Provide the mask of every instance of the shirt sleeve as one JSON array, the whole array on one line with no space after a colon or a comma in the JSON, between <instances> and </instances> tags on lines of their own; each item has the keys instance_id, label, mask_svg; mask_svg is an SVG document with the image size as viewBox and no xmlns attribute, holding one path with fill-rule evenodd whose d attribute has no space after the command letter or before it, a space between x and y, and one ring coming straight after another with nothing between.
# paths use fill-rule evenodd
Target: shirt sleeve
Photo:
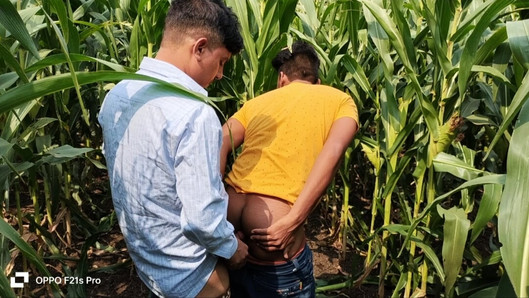
<instances>
[{"instance_id":1,"label":"shirt sleeve","mask_svg":"<svg viewBox=\"0 0 529 298\"><path fill-rule=\"evenodd\" d=\"M247 102L231 117L238 120L246 130L248 123L248 116L247 114L249 102Z\"/></svg>"},{"instance_id":2,"label":"shirt sleeve","mask_svg":"<svg viewBox=\"0 0 529 298\"><path fill-rule=\"evenodd\" d=\"M190 240L204 247L208 252L227 259L231 258L237 249L238 242L233 232L234 228L227 220L227 211L228 197L224 189L219 170L220 164L220 148L222 140L222 134L219 121L213 110L207 105L192 114L194 115L186 122L187 127L178 145L175 167L177 194L182 204L181 224L183 233Z\"/></svg>"},{"instance_id":3,"label":"shirt sleeve","mask_svg":"<svg viewBox=\"0 0 529 298\"><path fill-rule=\"evenodd\" d=\"M336 120L343 117L348 117L352 118L357 122L355 123L359 124L359 120L357 107L355 103L351 97L347 96L342 99L338 108L338 110L336 114L335 119Z\"/></svg>"}]
</instances>

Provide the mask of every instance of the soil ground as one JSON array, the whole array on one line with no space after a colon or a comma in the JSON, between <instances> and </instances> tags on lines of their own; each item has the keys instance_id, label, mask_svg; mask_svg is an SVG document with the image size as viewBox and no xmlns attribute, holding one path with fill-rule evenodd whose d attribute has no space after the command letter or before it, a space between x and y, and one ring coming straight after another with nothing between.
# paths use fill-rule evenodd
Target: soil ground
<instances>
[{"instance_id":1,"label":"soil ground","mask_svg":"<svg viewBox=\"0 0 529 298\"><path fill-rule=\"evenodd\" d=\"M99 237L96 245L92 246L87 253L88 277L96 280L100 280L100 284L85 285L86 297L116 297L139 298L148 297L149 291L139 278L128 254L121 232L116 224L111 231ZM346 247L344 256L342 249L334 237L329 236L329 224L325 217L326 212L316 209L310 216L306 225L306 232L309 245L313 251L314 263L314 274L318 287L339 284L357 277L363 272L364 257L350 247ZM377 297L377 286L364 283L362 285L318 293L317 297ZM68 266L70 270L74 270L77 265L74 259L79 259L83 244L87 240L73 234L72 239L72 245L65 253L70 259L63 259L62 263ZM50 297L50 289L30 281L29 285L23 292L17 291L17 295L24 297ZM105 184L103 180L93 186L93 196L104 202L103 210L112 210L111 201L106 197L104 188L99 186ZM44 261L53 276L73 276L64 272L65 268L58 260L48 259ZM32 202L29 197L24 196L22 214L34 214ZM16 227L16 208L12 205L9 212L5 213L4 219ZM12 271L25 271L20 261L20 256L12 256L13 267ZM67 297L78 297L71 287L65 290L65 286L61 286L64 293L68 292ZM31 233L27 233L31 239L25 239L30 242L38 241L37 237ZM59 234L64 235L64 231L55 231ZM36 272L34 267L32 272Z\"/></svg>"},{"instance_id":2,"label":"soil ground","mask_svg":"<svg viewBox=\"0 0 529 298\"><path fill-rule=\"evenodd\" d=\"M86 288L88 297L148 297L148 290L138 277L134 267L130 262L121 234L117 231L108 235L109 239L113 246L121 250L119 252L107 253L101 251L92 253L92 269L103 268L112 264L127 262L119 270L107 272L99 272L88 275L94 278L100 278L102 282L98 285L89 286ZM363 263L363 258L348 248L344 258L340 255L342 251L327 234L327 229L316 215L312 215L307 224L307 235L309 245L313 251L314 261L314 275L319 286L338 283L346 281L354 274L361 272L362 268L358 265ZM318 293L318 297L377 297L377 286L364 286L345 288L338 290Z\"/></svg>"}]
</instances>

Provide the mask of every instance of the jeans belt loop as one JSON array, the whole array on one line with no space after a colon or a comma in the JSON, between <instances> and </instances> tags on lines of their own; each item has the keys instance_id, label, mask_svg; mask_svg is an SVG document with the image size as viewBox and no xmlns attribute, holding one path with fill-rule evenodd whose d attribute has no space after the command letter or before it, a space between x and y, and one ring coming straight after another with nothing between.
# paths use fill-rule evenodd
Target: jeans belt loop
<instances>
[{"instance_id":1,"label":"jeans belt loop","mask_svg":"<svg viewBox=\"0 0 529 298\"><path fill-rule=\"evenodd\" d=\"M298 270L300 267L299 263L297 258L296 258L292 260L292 262L295 268L291 271L295 272L298 271Z\"/></svg>"}]
</instances>

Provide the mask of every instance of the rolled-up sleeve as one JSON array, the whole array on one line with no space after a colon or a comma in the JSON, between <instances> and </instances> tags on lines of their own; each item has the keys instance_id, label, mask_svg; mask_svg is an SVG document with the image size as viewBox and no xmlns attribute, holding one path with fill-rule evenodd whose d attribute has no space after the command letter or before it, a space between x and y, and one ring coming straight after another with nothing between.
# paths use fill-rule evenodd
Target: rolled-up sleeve
<instances>
[{"instance_id":1,"label":"rolled-up sleeve","mask_svg":"<svg viewBox=\"0 0 529 298\"><path fill-rule=\"evenodd\" d=\"M233 231L233 227L226 219L228 199L219 171L219 155L222 138L220 122L212 109L206 105L202 109L196 110L186 124L185 131L177 147L175 169L177 194L182 204L181 225L183 233L190 240L204 247L208 252L227 259L231 258L236 251L238 243Z\"/></svg>"}]
</instances>

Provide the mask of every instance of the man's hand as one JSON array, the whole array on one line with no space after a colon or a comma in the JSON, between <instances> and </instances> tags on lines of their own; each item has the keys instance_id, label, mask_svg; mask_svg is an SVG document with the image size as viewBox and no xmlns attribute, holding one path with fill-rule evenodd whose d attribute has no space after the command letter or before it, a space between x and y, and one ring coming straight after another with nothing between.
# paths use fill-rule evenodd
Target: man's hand
<instances>
[{"instance_id":1,"label":"man's hand","mask_svg":"<svg viewBox=\"0 0 529 298\"><path fill-rule=\"evenodd\" d=\"M297 246L295 242L296 237L294 237L294 233L297 227L290 221L287 215L280 219L269 227L268 228L254 229L252 231L251 239L257 242L258 245L263 249L269 251L277 251L284 250L284 258L289 259L297 252L290 250L295 250Z\"/></svg>"},{"instance_id":2,"label":"man's hand","mask_svg":"<svg viewBox=\"0 0 529 298\"><path fill-rule=\"evenodd\" d=\"M243 234L239 231L236 235L238 242L238 246L236 251L234 255L228 260L227 261L227 265L230 270L236 270L242 268L246 263L246 259L248 255L248 246L240 239L243 238Z\"/></svg>"}]
</instances>

